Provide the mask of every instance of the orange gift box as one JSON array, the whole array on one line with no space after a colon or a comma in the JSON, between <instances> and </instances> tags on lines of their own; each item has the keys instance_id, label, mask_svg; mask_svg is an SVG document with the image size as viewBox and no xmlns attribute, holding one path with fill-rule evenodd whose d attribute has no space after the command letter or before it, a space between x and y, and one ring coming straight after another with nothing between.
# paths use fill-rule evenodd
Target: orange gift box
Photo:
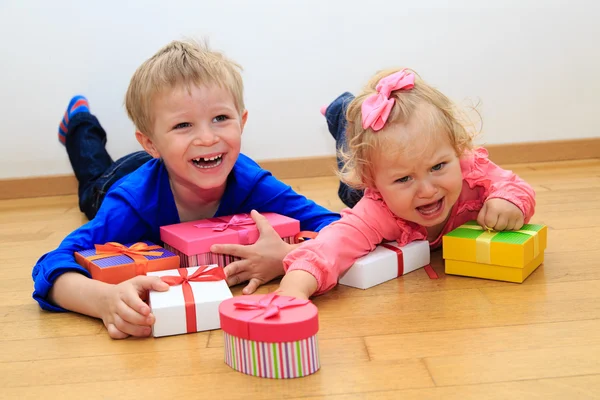
<instances>
[{"instance_id":1,"label":"orange gift box","mask_svg":"<svg viewBox=\"0 0 600 400\"><path fill-rule=\"evenodd\" d=\"M93 279L113 284L117 284L139 275L144 275L150 271L159 271L180 268L179 256L151 242L141 242L125 245L114 242L109 242L103 245L95 245L95 248L74 253L77 263L89 271Z\"/></svg>"}]
</instances>

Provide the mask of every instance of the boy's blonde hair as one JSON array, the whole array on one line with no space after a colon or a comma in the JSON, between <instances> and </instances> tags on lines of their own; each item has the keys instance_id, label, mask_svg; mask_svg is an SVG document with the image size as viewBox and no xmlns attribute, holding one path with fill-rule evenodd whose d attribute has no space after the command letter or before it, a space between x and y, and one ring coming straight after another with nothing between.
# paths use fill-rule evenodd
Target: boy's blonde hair
<instances>
[{"instance_id":1,"label":"boy's blonde hair","mask_svg":"<svg viewBox=\"0 0 600 400\"><path fill-rule=\"evenodd\" d=\"M242 69L240 65L227 58L223 54L209 49L207 45L191 40L172 42L162 48L136 70L130 82L125 99L125 104L128 115L138 130L145 134L150 135L154 121L152 103L155 96L165 90L172 89L178 86L185 86L189 89L193 85L216 85L229 91L233 96L237 110L241 115L245 110L243 98L243 81L240 73Z\"/></svg>"},{"instance_id":2,"label":"boy's blonde hair","mask_svg":"<svg viewBox=\"0 0 600 400\"><path fill-rule=\"evenodd\" d=\"M415 72L409 69L404 69L415 74L414 88L407 90L402 89L391 92L390 99L394 99L394 105L383 129L377 132L369 128L363 130L361 108L364 101L373 94L377 93L376 87L381 79L405 68L380 71L371 78L360 94L354 98L348 106L346 114L346 149L337 149L345 165L339 173L340 179L350 186L359 189L374 187L373 162L379 151L394 151L388 148L390 142L381 140L383 132L394 125L408 123L409 119L414 115L419 105L428 105L432 111L427 126L446 132L458 156L473 148L474 129L466 129L472 126L451 100L443 94L423 81Z\"/></svg>"}]
</instances>

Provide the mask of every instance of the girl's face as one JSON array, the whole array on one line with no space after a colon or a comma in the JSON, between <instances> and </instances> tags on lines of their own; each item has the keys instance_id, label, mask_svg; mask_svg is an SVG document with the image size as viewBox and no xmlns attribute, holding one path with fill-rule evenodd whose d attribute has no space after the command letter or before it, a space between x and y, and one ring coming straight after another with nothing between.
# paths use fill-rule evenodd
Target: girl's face
<instances>
[{"instance_id":1,"label":"girl's face","mask_svg":"<svg viewBox=\"0 0 600 400\"><path fill-rule=\"evenodd\" d=\"M462 173L459 159L446 133L438 127L434 128L428 119L418 118L430 114L420 105L419 108L406 124L396 124L377 133L382 135L378 154L373 163L374 183L390 210L400 218L427 227L444 225L448 218L452 208L460 196L462 185Z\"/></svg>"}]
</instances>

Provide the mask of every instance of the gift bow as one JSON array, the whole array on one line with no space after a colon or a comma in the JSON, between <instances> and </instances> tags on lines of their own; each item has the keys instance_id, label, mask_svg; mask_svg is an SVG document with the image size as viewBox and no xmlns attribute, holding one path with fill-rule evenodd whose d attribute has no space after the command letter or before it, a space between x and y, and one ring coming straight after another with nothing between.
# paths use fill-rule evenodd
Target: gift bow
<instances>
[{"instance_id":1,"label":"gift bow","mask_svg":"<svg viewBox=\"0 0 600 400\"><path fill-rule=\"evenodd\" d=\"M268 319L274 317L280 314L280 310L282 309L300 306L303 306L309 303L309 300L304 300L280 296L274 293L271 293L264 296L258 301L252 300L240 300L233 303L235 308L243 310L257 310L259 312L242 320L247 322L259 316L264 315L264 319Z\"/></svg>"},{"instance_id":2,"label":"gift bow","mask_svg":"<svg viewBox=\"0 0 600 400\"><path fill-rule=\"evenodd\" d=\"M170 286L176 286L181 285L185 303L186 323L187 332L192 333L197 331L196 312L195 301L192 288L189 282L201 282L218 281L226 279L224 271L221 267L215 267L209 270L207 270L210 266L200 266L193 274L189 275L187 268L178 268L179 276L162 276L161 279Z\"/></svg>"},{"instance_id":3,"label":"gift bow","mask_svg":"<svg viewBox=\"0 0 600 400\"><path fill-rule=\"evenodd\" d=\"M247 214L239 214L234 216L228 220L220 218L214 218L201 221L193 226L197 228L212 228L213 231L218 232L222 232L230 228L234 229L238 232L239 242L241 244L250 244L249 235L249 231L242 226L248 225L254 225L255 223L253 219Z\"/></svg>"},{"instance_id":4,"label":"gift bow","mask_svg":"<svg viewBox=\"0 0 600 400\"><path fill-rule=\"evenodd\" d=\"M193 226L200 228L211 228L215 231L220 232L224 231L231 227L236 227L246 225L250 225L255 224L254 220L247 214L239 214L234 216L228 221L217 219L216 221L213 219L204 220Z\"/></svg>"},{"instance_id":5,"label":"gift bow","mask_svg":"<svg viewBox=\"0 0 600 400\"><path fill-rule=\"evenodd\" d=\"M485 229L479 225L464 224L458 227L460 228L486 231L476 238L476 262L487 264L491 264L491 242L492 238L502 231L494 231L490 229ZM534 250L534 258L538 256L540 251L539 236L537 231L525 230L516 230L511 232L516 232L528 235L533 238Z\"/></svg>"},{"instance_id":6,"label":"gift bow","mask_svg":"<svg viewBox=\"0 0 600 400\"><path fill-rule=\"evenodd\" d=\"M414 86L415 78L414 74L405 70L401 70L383 78L379 81L376 87L377 92L371 95L363 101L361 108L362 118L362 125L363 129L372 128L375 132L383 128L391 112L395 100L390 98L392 91L403 89L411 90Z\"/></svg>"},{"instance_id":7,"label":"gift bow","mask_svg":"<svg viewBox=\"0 0 600 400\"><path fill-rule=\"evenodd\" d=\"M163 251L151 251L162 248L157 245L150 246L143 242L135 243L128 247L118 242L108 242L103 245L95 244L96 254L85 258L90 261L121 255L125 255L129 257L134 261L136 268L136 275L145 275L147 272L148 260L145 256L155 256L157 257L163 255Z\"/></svg>"}]
</instances>

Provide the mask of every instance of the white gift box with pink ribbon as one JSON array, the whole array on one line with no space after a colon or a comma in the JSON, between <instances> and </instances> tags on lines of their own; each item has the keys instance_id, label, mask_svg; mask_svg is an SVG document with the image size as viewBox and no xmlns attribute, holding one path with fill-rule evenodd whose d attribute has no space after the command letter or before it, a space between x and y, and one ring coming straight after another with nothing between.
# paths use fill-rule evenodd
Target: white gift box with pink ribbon
<instances>
[{"instance_id":1,"label":"white gift box with pink ribbon","mask_svg":"<svg viewBox=\"0 0 600 400\"><path fill-rule=\"evenodd\" d=\"M430 249L428 241L421 240L412 242L402 247L398 246L397 242L386 242L379 245L370 253L358 259L348 271L340 277L339 284L353 287L361 289L367 289L424 267L430 265Z\"/></svg>"}]
</instances>

